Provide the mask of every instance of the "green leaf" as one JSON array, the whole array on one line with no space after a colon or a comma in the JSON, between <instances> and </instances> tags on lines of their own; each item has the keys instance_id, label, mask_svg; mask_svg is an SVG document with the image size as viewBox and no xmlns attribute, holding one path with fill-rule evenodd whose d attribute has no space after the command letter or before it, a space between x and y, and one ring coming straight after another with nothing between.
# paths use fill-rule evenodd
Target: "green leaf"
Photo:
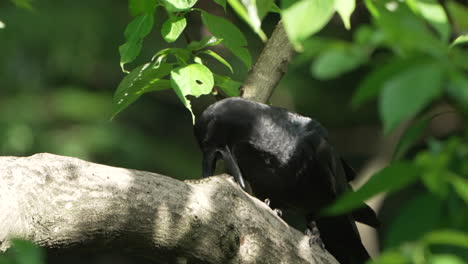
<instances>
[{"instance_id":1,"label":"green leaf","mask_svg":"<svg viewBox=\"0 0 468 264\"><path fill-rule=\"evenodd\" d=\"M258 15L261 21L269 12L270 12L275 9L275 5L277 9L278 8L275 4L275 1L273 0L256 0L257 9L258 11Z\"/></svg>"},{"instance_id":2,"label":"green leaf","mask_svg":"<svg viewBox=\"0 0 468 264\"><path fill-rule=\"evenodd\" d=\"M450 46L452 47L456 45L459 45L468 43L468 34L464 34L464 35L459 36L454 40Z\"/></svg>"},{"instance_id":3,"label":"green leaf","mask_svg":"<svg viewBox=\"0 0 468 264\"><path fill-rule=\"evenodd\" d=\"M416 52L421 52L435 56L446 56L446 45L435 36L421 19L418 18L409 8L405 2L394 1L391 9L384 1L378 1L366 0L365 2L368 9L370 10L374 20L378 27L383 33L386 41L397 53L405 55L413 54Z\"/></svg>"},{"instance_id":4,"label":"green leaf","mask_svg":"<svg viewBox=\"0 0 468 264\"><path fill-rule=\"evenodd\" d=\"M202 51L201 53L209 55L215 59L217 60L228 68L232 73L234 72L232 67L226 60L216 53L214 51L210 50L204 50L206 51Z\"/></svg>"},{"instance_id":5,"label":"green leaf","mask_svg":"<svg viewBox=\"0 0 468 264\"><path fill-rule=\"evenodd\" d=\"M438 230L430 233L424 237L423 241L428 244L433 245L450 245L459 247L468 248L468 234L459 231L451 230Z\"/></svg>"},{"instance_id":6,"label":"green leaf","mask_svg":"<svg viewBox=\"0 0 468 264\"><path fill-rule=\"evenodd\" d=\"M261 21L270 9L273 2L273 0L241 0L243 1L235 0L228 0L228 2L235 12L247 23L262 40L262 41L266 42L267 38L265 34L261 28Z\"/></svg>"},{"instance_id":7,"label":"green leaf","mask_svg":"<svg viewBox=\"0 0 468 264\"><path fill-rule=\"evenodd\" d=\"M151 32L153 25L153 15L151 14L143 14L133 19L127 26L124 32L124 37L125 35L126 40L130 41L134 40L132 41L138 40L143 38Z\"/></svg>"},{"instance_id":8,"label":"green leaf","mask_svg":"<svg viewBox=\"0 0 468 264\"><path fill-rule=\"evenodd\" d=\"M450 80L447 89L448 95L456 102L458 107L466 113L468 114L468 79L464 73L456 71L451 71L449 74Z\"/></svg>"},{"instance_id":9,"label":"green leaf","mask_svg":"<svg viewBox=\"0 0 468 264\"><path fill-rule=\"evenodd\" d=\"M125 64L133 61L137 57L140 52L142 45L143 38L148 35L151 30L153 26L153 14L144 14L135 18L126 28L124 34L127 42L119 47L120 57L120 64L123 71L125 72L124 67Z\"/></svg>"},{"instance_id":10,"label":"green leaf","mask_svg":"<svg viewBox=\"0 0 468 264\"><path fill-rule=\"evenodd\" d=\"M174 69L171 72L171 83L172 87L182 102L185 106L190 112L192 116L192 121L195 122L195 118L193 113L191 107L190 101L185 96L190 95L197 97L201 95L210 93L214 85L214 81L212 72L205 66L201 64L196 63Z\"/></svg>"},{"instance_id":11,"label":"green leaf","mask_svg":"<svg viewBox=\"0 0 468 264\"><path fill-rule=\"evenodd\" d=\"M238 96L239 94L239 88L241 87L242 83L236 81L231 79L230 77L214 74L214 79L215 85L219 87L222 91L225 94L230 97Z\"/></svg>"},{"instance_id":12,"label":"green leaf","mask_svg":"<svg viewBox=\"0 0 468 264\"><path fill-rule=\"evenodd\" d=\"M457 255L445 254L439 254L437 255L433 255L429 257L428 263L431 264L466 264L466 263L462 258L455 256Z\"/></svg>"},{"instance_id":13,"label":"green leaf","mask_svg":"<svg viewBox=\"0 0 468 264\"><path fill-rule=\"evenodd\" d=\"M381 192L392 192L410 184L416 180L420 175L420 169L416 166L409 162L402 162L404 161L395 163L373 175L361 188L354 192L349 192L338 198L336 202L326 209L325 209L324 213L328 215L335 215L343 213L362 206L364 201Z\"/></svg>"},{"instance_id":14,"label":"green leaf","mask_svg":"<svg viewBox=\"0 0 468 264\"><path fill-rule=\"evenodd\" d=\"M194 51L202 49L208 47L217 45L221 43L223 39L219 39L214 36L206 36L200 41L192 41L188 46L189 49Z\"/></svg>"},{"instance_id":15,"label":"green leaf","mask_svg":"<svg viewBox=\"0 0 468 264\"><path fill-rule=\"evenodd\" d=\"M245 65L249 68L251 67L251 57L249 51L244 47L247 45L247 41L242 32L234 25L228 21L223 18L209 14L209 13L202 11L202 19L203 23L207 26L208 30L216 37L223 40L223 45L231 51L235 55L240 58Z\"/></svg>"},{"instance_id":16,"label":"green leaf","mask_svg":"<svg viewBox=\"0 0 468 264\"><path fill-rule=\"evenodd\" d=\"M150 14L154 12L156 7L156 0L129 0L129 9L131 16L135 16L147 13Z\"/></svg>"},{"instance_id":17,"label":"green leaf","mask_svg":"<svg viewBox=\"0 0 468 264\"><path fill-rule=\"evenodd\" d=\"M402 253L395 250L385 250L381 255L373 259L366 263L373 264L406 264L410 263L406 256L405 257Z\"/></svg>"},{"instance_id":18,"label":"green leaf","mask_svg":"<svg viewBox=\"0 0 468 264\"><path fill-rule=\"evenodd\" d=\"M225 45L231 52L241 60L248 69L250 69L252 64L252 59L250 53L247 48L243 47L237 47L233 46Z\"/></svg>"},{"instance_id":19,"label":"green leaf","mask_svg":"<svg viewBox=\"0 0 468 264\"><path fill-rule=\"evenodd\" d=\"M32 243L28 241L16 239L12 239L12 248L14 252L16 261L17 264L40 264L45 263L44 260L45 259L43 251Z\"/></svg>"},{"instance_id":20,"label":"green leaf","mask_svg":"<svg viewBox=\"0 0 468 264\"><path fill-rule=\"evenodd\" d=\"M242 47L247 45L247 41L242 32L233 24L225 19L221 17L212 15L206 12L202 11L202 20L204 24L213 35L218 38L223 39L223 44L235 47Z\"/></svg>"},{"instance_id":21,"label":"green leaf","mask_svg":"<svg viewBox=\"0 0 468 264\"><path fill-rule=\"evenodd\" d=\"M228 0L228 2L235 12L255 31L253 32L257 32L262 29L261 28L261 21L258 15L258 13L255 0L244 0L242 3L238 0Z\"/></svg>"},{"instance_id":22,"label":"green leaf","mask_svg":"<svg viewBox=\"0 0 468 264\"><path fill-rule=\"evenodd\" d=\"M327 50L319 55L311 66L311 72L317 79L324 80L332 79L355 69L361 65L366 61L367 57L365 53L362 49L351 47L343 48L337 47L339 48L331 48Z\"/></svg>"},{"instance_id":23,"label":"green leaf","mask_svg":"<svg viewBox=\"0 0 468 264\"><path fill-rule=\"evenodd\" d=\"M393 156L393 160L398 160L402 158L404 154L408 151L413 144L420 138L434 116L423 118L419 119L406 130L400 139L395 149Z\"/></svg>"},{"instance_id":24,"label":"green leaf","mask_svg":"<svg viewBox=\"0 0 468 264\"><path fill-rule=\"evenodd\" d=\"M389 133L401 122L415 115L431 102L435 98L441 94L442 90L442 83L444 71L440 65L436 64L425 64L414 67L398 74L389 80L384 85L383 90L380 96L380 116L383 121L385 133Z\"/></svg>"},{"instance_id":25,"label":"green leaf","mask_svg":"<svg viewBox=\"0 0 468 264\"><path fill-rule=\"evenodd\" d=\"M421 58L417 57L413 57L405 59L395 58L389 61L382 64L382 66L376 69L369 74L365 76L364 80L360 82L356 91L353 96L352 101L352 107L356 108L366 102L376 97L380 92L383 87L384 83L393 76L400 72L403 72L412 67L421 63Z\"/></svg>"},{"instance_id":26,"label":"green leaf","mask_svg":"<svg viewBox=\"0 0 468 264\"><path fill-rule=\"evenodd\" d=\"M284 22L285 29L291 42L295 47L297 49L301 50L300 42L301 42L320 30L328 23L335 11L335 0L300 0L289 5L291 1L287 0L282 0L282 8L283 6L282 18Z\"/></svg>"},{"instance_id":27,"label":"green leaf","mask_svg":"<svg viewBox=\"0 0 468 264\"><path fill-rule=\"evenodd\" d=\"M123 72L127 72L124 67L125 64L133 61L139 54L141 50L142 45L142 41L130 41L132 42L127 42L120 46L119 45L120 61L120 66Z\"/></svg>"},{"instance_id":28,"label":"green leaf","mask_svg":"<svg viewBox=\"0 0 468 264\"><path fill-rule=\"evenodd\" d=\"M443 7L439 4L437 0L408 0L407 2L411 9L422 16L439 34L441 38L444 42L448 42L450 35L450 25L446 14Z\"/></svg>"},{"instance_id":29,"label":"green leaf","mask_svg":"<svg viewBox=\"0 0 468 264\"><path fill-rule=\"evenodd\" d=\"M172 65L165 63L160 64L158 63L147 63L134 69L126 76L123 79L120 83L114 95L114 112L111 118L113 118L120 112L126 108L143 94L152 91L157 91L171 88L169 81L162 78L168 75L172 69Z\"/></svg>"},{"instance_id":30,"label":"green leaf","mask_svg":"<svg viewBox=\"0 0 468 264\"><path fill-rule=\"evenodd\" d=\"M215 2L223 7L224 11L226 11L226 5L227 1L225 0L214 0Z\"/></svg>"},{"instance_id":31,"label":"green leaf","mask_svg":"<svg viewBox=\"0 0 468 264\"><path fill-rule=\"evenodd\" d=\"M185 17L179 17L173 16L168 19L163 23L161 31L161 34L165 41L169 43L176 41L185 28L187 23Z\"/></svg>"},{"instance_id":32,"label":"green leaf","mask_svg":"<svg viewBox=\"0 0 468 264\"><path fill-rule=\"evenodd\" d=\"M400 205L401 209L395 219L394 219L385 233L384 238L384 248L392 248L407 242L418 240L427 232L437 227L441 219L442 202L433 195L429 193L426 193L411 200L406 205Z\"/></svg>"},{"instance_id":33,"label":"green leaf","mask_svg":"<svg viewBox=\"0 0 468 264\"><path fill-rule=\"evenodd\" d=\"M154 55L151 60L154 61L161 60L159 59L164 58L168 55L171 55L175 57L178 63L182 65L187 65L189 60L192 56L190 50L185 49L181 48L169 48L161 50Z\"/></svg>"},{"instance_id":34,"label":"green leaf","mask_svg":"<svg viewBox=\"0 0 468 264\"><path fill-rule=\"evenodd\" d=\"M460 176L456 175L451 175L451 176L449 179L450 182L453 186L456 192L459 196L461 198L465 201L466 204L468 204L468 180Z\"/></svg>"},{"instance_id":35,"label":"green leaf","mask_svg":"<svg viewBox=\"0 0 468 264\"><path fill-rule=\"evenodd\" d=\"M464 32L468 30L468 8L467 6L462 4L455 1L447 1L446 6L447 9L452 22L454 26L457 30L459 32Z\"/></svg>"},{"instance_id":36,"label":"green leaf","mask_svg":"<svg viewBox=\"0 0 468 264\"><path fill-rule=\"evenodd\" d=\"M29 10L33 10L32 1L33 0L10 0L19 8L21 8Z\"/></svg>"},{"instance_id":37,"label":"green leaf","mask_svg":"<svg viewBox=\"0 0 468 264\"><path fill-rule=\"evenodd\" d=\"M351 27L350 19L351 15L354 11L355 7L355 0L336 0L335 4L335 8L338 13L340 16L345 26L345 28L349 30Z\"/></svg>"},{"instance_id":38,"label":"green leaf","mask_svg":"<svg viewBox=\"0 0 468 264\"><path fill-rule=\"evenodd\" d=\"M164 5L168 11L173 12L179 12L187 10L191 8L196 4L197 0L161 0L161 1Z\"/></svg>"},{"instance_id":39,"label":"green leaf","mask_svg":"<svg viewBox=\"0 0 468 264\"><path fill-rule=\"evenodd\" d=\"M280 14L282 11L279 7L275 2L273 2L271 7L270 12L276 13Z\"/></svg>"}]
</instances>

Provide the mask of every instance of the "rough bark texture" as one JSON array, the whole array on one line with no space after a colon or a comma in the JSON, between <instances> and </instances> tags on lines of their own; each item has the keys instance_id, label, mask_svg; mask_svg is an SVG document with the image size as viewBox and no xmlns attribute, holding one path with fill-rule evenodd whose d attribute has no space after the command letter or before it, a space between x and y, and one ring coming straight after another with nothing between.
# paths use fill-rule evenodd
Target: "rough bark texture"
<instances>
[{"instance_id":1,"label":"rough bark texture","mask_svg":"<svg viewBox=\"0 0 468 264\"><path fill-rule=\"evenodd\" d=\"M190 263L337 263L335 259L316 244L309 245L312 238L290 227L262 202L246 194L228 176L212 177L197 181L181 181L153 173L100 165L73 158L47 154L39 154L29 157L0 157L0 252L9 247L9 237L25 238L47 248L92 248L120 250L165 262Z\"/></svg>"},{"instance_id":2,"label":"rough bark texture","mask_svg":"<svg viewBox=\"0 0 468 264\"><path fill-rule=\"evenodd\" d=\"M270 97L273 91L285 73L294 51L292 46L290 43L281 20L276 27L273 33L259 57L256 63L250 72L242 88L242 97L251 100L259 102L266 103Z\"/></svg>"}]
</instances>

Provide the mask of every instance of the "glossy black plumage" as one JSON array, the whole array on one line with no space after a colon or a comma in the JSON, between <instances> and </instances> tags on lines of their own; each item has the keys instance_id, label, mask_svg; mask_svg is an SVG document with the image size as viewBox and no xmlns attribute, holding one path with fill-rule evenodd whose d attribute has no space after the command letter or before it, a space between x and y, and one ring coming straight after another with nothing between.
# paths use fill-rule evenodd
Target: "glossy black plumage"
<instances>
[{"instance_id":1,"label":"glossy black plumage","mask_svg":"<svg viewBox=\"0 0 468 264\"><path fill-rule=\"evenodd\" d=\"M239 98L228 98L214 104L205 110L195 124L195 133L203 153L203 177L213 175L217 159L222 158L226 165L227 172L234 176L237 181L244 189L247 181L252 188L254 195L263 200L269 198L272 208L284 208L295 209L305 216L308 222L315 221L327 250L338 259L339 263L363 263L370 257L361 242L354 220L373 226L378 224L375 214L368 206L349 214L335 217L318 217L318 212L334 201L337 196L349 189L348 181L354 178L355 174L351 167L342 160L328 141L327 131L316 121L288 111L284 109L253 102Z\"/></svg>"}]
</instances>

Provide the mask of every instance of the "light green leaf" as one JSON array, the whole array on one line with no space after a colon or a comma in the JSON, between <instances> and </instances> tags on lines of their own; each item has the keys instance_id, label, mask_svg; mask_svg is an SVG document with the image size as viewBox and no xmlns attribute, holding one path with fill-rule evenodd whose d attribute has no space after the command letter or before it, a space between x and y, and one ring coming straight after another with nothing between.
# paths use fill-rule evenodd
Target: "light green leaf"
<instances>
[{"instance_id":1,"label":"light green leaf","mask_svg":"<svg viewBox=\"0 0 468 264\"><path fill-rule=\"evenodd\" d=\"M228 45L234 47L243 47L247 45L247 41L240 29L230 22L223 18L218 16L212 15L206 12L202 11L202 20L204 24L213 35L218 38L223 39L223 44Z\"/></svg>"},{"instance_id":2,"label":"light green leaf","mask_svg":"<svg viewBox=\"0 0 468 264\"><path fill-rule=\"evenodd\" d=\"M0 29L1 29L5 28L5 24L0 20Z\"/></svg>"},{"instance_id":3,"label":"light green leaf","mask_svg":"<svg viewBox=\"0 0 468 264\"><path fill-rule=\"evenodd\" d=\"M161 57L165 57L169 55L170 55L174 56L179 64L183 65L187 65L190 58L191 58L191 54L190 50L185 49L181 48L168 48L161 50L154 55L151 60L154 61L160 60Z\"/></svg>"},{"instance_id":4,"label":"light green leaf","mask_svg":"<svg viewBox=\"0 0 468 264\"><path fill-rule=\"evenodd\" d=\"M151 14L143 14L133 19L127 26L124 32L124 35L127 41L136 41L136 40L144 38L145 36L149 34L152 29L153 25L153 15Z\"/></svg>"},{"instance_id":5,"label":"light green leaf","mask_svg":"<svg viewBox=\"0 0 468 264\"><path fill-rule=\"evenodd\" d=\"M142 44L143 38L148 35L151 30L153 26L153 14L144 14L135 18L126 28L124 34L127 42L119 47L120 57L120 66L125 73L124 65L132 61L137 57L140 52Z\"/></svg>"},{"instance_id":6,"label":"light green leaf","mask_svg":"<svg viewBox=\"0 0 468 264\"><path fill-rule=\"evenodd\" d=\"M182 102L185 106L190 112L192 116L192 121L195 122L195 118L193 113L191 107L190 101L185 96L190 95L197 97L201 95L210 93L214 85L214 81L212 72L205 66L201 64L196 63L174 69L171 72L171 83L172 87Z\"/></svg>"},{"instance_id":7,"label":"light green leaf","mask_svg":"<svg viewBox=\"0 0 468 264\"><path fill-rule=\"evenodd\" d=\"M366 264L406 264L410 263L406 256L402 253L395 250L385 250L381 255L371 260L369 261L371 262L366 262Z\"/></svg>"},{"instance_id":8,"label":"light green leaf","mask_svg":"<svg viewBox=\"0 0 468 264\"><path fill-rule=\"evenodd\" d=\"M297 49L301 50L300 42L301 42L320 30L328 23L335 11L335 0L300 0L289 6L290 2L289 0L282 0L282 7L283 9L282 16L284 23L285 29L291 42L295 47Z\"/></svg>"},{"instance_id":9,"label":"light green leaf","mask_svg":"<svg viewBox=\"0 0 468 264\"><path fill-rule=\"evenodd\" d=\"M424 237L423 241L428 244L435 245L450 245L459 247L468 248L468 234L459 231L451 230L438 230L430 233Z\"/></svg>"},{"instance_id":10,"label":"light green leaf","mask_svg":"<svg viewBox=\"0 0 468 264\"><path fill-rule=\"evenodd\" d=\"M169 43L176 41L185 28L187 23L185 17L178 17L175 16L171 17L163 23L162 27L161 32L162 37Z\"/></svg>"},{"instance_id":11,"label":"light green leaf","mask_svg":"<svg viewBox=\"0 0 468 264\"><path fill-rule=\"evenodd\" d=\"M454 45L464 44L468 43L468 34L464 34L464 35L459 36L454 40L450 46L451 47L456 46Z\"/></svg>"},{"instance_id":12,"label":"light green leaf","mask_svg":"<svg viewBox=\"0 0 468 264\"><path fill-rule=\"evenodd\" d=\"M222 41L222 39L219 39L214 36L206 36L200 41L192 41L188 46L189 49L194 51L202 49L210 46L214 46L220 44Z\"/></svg>"},{"instance_id":13,"label":"light green leaf","mask_svg":"<svg viewBox=\"0 0 468 264\"><path fill-rule=\"evenodd\" d=\"M436 254L438 255L433 255L429 257L428 263L431 264L466 264L466 262L462 259L461 258L451 254Z\"/></svg>"},{"instance_id":14,"label":"light green leaf","mask_svg":"<svg viewBox=\"0 0 468 264\"><path fill-rule=\"evenodd\" d=\"M422 16L439 34L441 38L444 42L448 42L450 35L450 25L446 14L443 7L439 3L437 0L406 0L411 9Z\"/></svg>"},{"instance_id":15,"label":"light green leaf","mask_svg":"<svg viewBox=\"0 0 468 264\"><path fill-rule=\"evenodd\" d=\"M402 158L404 154L408 151L413 144L420 138L434 116L429 117L420 119L413 124L407 129L399 140L394 152L393 156L393 160L397 160Z\"/></svg>"},{"instance_id":16,"label":"light green leaf","mask_svg":"<svg viewBox=\"0 0 468 264\"><path fill-rule=\"evenodd\" d=\"M261 21L259 17L255 0L246 0L242 1L242 3L238 0L228 0L228 2L235 12L256 32L260 29L261 25Z\"/></svg>"},{"instance_id":17,"label":"light green leaf","mask_svg":"<svg viewBox=\"0 0 468 264\"><path fill-rule=\"evenodd\" d=\"M444 72L443 68L437 64L423 64L409 69L400 73L389 80L384 85L383 90L380 96L380 115L384 125L384 129L385 133L389 133L401 122L415 115L420 111L442 92L442 83Z\"/></svg>"},{"instance_id":18,"label":"light green leaf","mask_svg":"<svg viewBox=\"0 0 468 264\"><path fill-rule=\"evenodd\" d=\"M169 81L162 78L168 75L172 69L172 65L165 63L160 64L158 63L147 63L136 68L123 78L116 91L113 98L114 108L113 118L120 112L126 108L143 94L152 91L157 91L171 88Z\"/></svg>"},{"instance_id":19,"label":"light green leaf","mask_svg":"<svg viewBox=\"0 0 468 264\"><path fill-rule=\"evenodd\" d=\"M214 79L215 85L219 87L222 91L225 94L230 97L237 96L239 95L239 88L241 87L242 83L236 81L231 79L230 77L214 74Z\"/></svg>"},{"instance_id":20,"label":"light green leaf","mask_svg":"<svg viewBox=\"0 0 468 264\"><path fill-rule=\"evenodd\" d=\"M383 169L372 176L367 183L364 184L361 188L354 192L351 191L338 198L336 202L329 207L325 209L324 214L329 215L335 215L344 213L363 205L364 201L382 192L392 192L410 184L416 180L420 175L420 168L409 162L397 162Z\"/></svg>"},{"instance_id":21,"label":"light green leaf","mask_svg":"<svg viewBox=\"0 0 468 264\"><path fill-rule=\"evenodd\" d=\"M460 176L456 175L451 175L450 179L449 180L450 182L453 186L457 194L464 200L467 205L468 203L468 180Z\"/></svg>"},{"instance_id":22,"label":"light green leaf","mask_svg":"<svg viewBox=\"0 0 468 264\"><path fill-rule=\"evenodd\" d=\"M282 10L280 9L278 5L277 6L275 2L273 2L270 10L268 11L271 12L280 14Z\"/></svg>"},{"instance_id":23,"label":"light green leaf","mask_svg":"<svg viewBox=\"0 0 468 264\"><path fill-rule=\"evenodd\" d=\"M150 14L154 12L156 7L156 0L129 0L129 9L131 16L135 16L147 13Z\"/></svg>"},{"instance_id":24,"label":"light green leaf","mask_svg":"<svg viewBox=\"0 0 468 264\"><path fill-rule=\"evenodd\" d=\"M130 41L132 42L127 42L120 46L119 45L120 61L120 66L123 72L127 72L124 67L125 64L131 62L137 57L141 50L142 45L142 41Z\"/></svg>"},{"instance_id":25,"label":"light green leaf","mask_svg":"<svg viewBox=\"0 0 468 264\"><path fill-rule=\"evenodd\" d=\"M321 80L326 80L335 78L343 74L353 70L360 66L366 61L367 57L366 53L361 49L352 47L342 48L338 47L336 48L331 48L322 53L316 58L311 66L311 71L314 77Z\"/></svg>"},{"instance_id":26,"label":"light green leaf","mask_svg":"<svg viewBox=\"0 0 468 264\"><path fill-rule=\"evenodd\" d=\"M349 30L351 27L350 19L351 15L354 11L355 7L355 0L335 0L335 8L338 13L340 16L345 26L345 28Z\"/></svg>"},{"instance_id":27,"label":"light green leaf","mask_svg":"<svg viewBox=\"0 0 468 264\"><path fill-rule=\"evenodd\" d=\"M226 60L216 53L214 51L210 50L204 50L206 51L202 51L201 53L209 55L215 59L217 60L228 68L232 73L234 72L232 67Z\"/></svg>"},{"instance_id":28,"label":"light green leaf","mask_svg":"<svg viewBox=\"0 0 468 264\"><path fill-rule=\"evenodd\" d=\"M30 0L11 0L17 7L29 10L33 10L32 1Z\"/></svg>"},{"instance_id":29,"label":"light green leaf","mask_svg":"<svg viewBox=\"0 0 468 264\"><path fill-rule=\"evenodd\" d=\"M241 0L243 1L235 0L228 0L228 2L233 9L253 30L262 40L262 41L266 42L267 38L265 34L261 28L261 21L263 17L264 17L271 7L272 0Z\"/></svg>"},{"instance_id":30,"label":"light green leaf","mask_svg":"<svg viewBox=\"0 0 468 264\"><path fill-rule=\"evenodd\" d=\"M178 12L187 10L191 8L196 4L197 0L161 0L161 1L164 5L168 11L173 12Z\"/></svg>"}]
</instances>

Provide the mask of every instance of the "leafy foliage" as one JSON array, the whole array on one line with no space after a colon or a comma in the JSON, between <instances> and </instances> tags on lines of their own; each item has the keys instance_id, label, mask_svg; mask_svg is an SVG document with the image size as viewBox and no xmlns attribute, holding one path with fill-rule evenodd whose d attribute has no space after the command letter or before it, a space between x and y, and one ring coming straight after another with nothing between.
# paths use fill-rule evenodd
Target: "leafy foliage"
<instances>
[{"instance_id":1,"label":"leafy foliage","mask_svg":"<svg viewBox=\"0 0 468 264\"><path fill-rule=\"evenodd\" d=\"M45 258L43 250L35 246L30 242L23 240L16 239L12 239L12 247L4 254L0 254L0 264L40 264L45 263Z\"/></svg>"}]
</instances>

